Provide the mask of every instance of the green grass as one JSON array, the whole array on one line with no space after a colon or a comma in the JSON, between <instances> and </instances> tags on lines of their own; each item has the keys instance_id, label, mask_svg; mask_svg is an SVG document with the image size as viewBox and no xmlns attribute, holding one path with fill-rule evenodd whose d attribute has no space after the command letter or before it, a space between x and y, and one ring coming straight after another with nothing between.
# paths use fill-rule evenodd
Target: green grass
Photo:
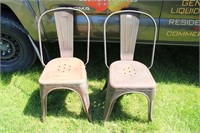
<instances>
[{"instance_id":1,"label":"green grass","mask_svg":"<svg viewBox=\"0 0 200 133\"><path fill-rule=\"evenodd\" d=\"M59 132L89 132L101 133L136 132L145 132L149 133L154 132L162 133L166 132L187 133L200 133L200 115L199 96L200 92L199 87L199 51L197 47L184 47L158 46L156 50L155 62L151 71L157 83L157 87L153 115L153 123L147 121L147 101L144 96L137 94L131 94L120 97L115 104L114 108L109 121L105 122L102 121L104 101L105 99L106 91L102 91L107 75L107 70L104 64L103 52L103 48L100 44L91 45L91 57L90 62L87 66L89 85L89 89L93 122L92 123L88 122L80 101L78 96L73 92L65 90L59 90L51 92L48 97L48 114L46 118L46 122L42 123L40 120L41 113L40 108L39 85L38 80L43 68L41 66L39 62L31 68L22 72L17 72L5 74L1 74L0 91L0 132L46 132L50 133ZM136 48L136 58L148 65L151 50L151 46L141 45ZM118 59L118 46L114 45L110 45L108 51L110 51L109 62L111 62ZM76 52L75 55L79 57L83 56L82 52ZM76 47L76 51L80 51L80 45Z\"/></svg>"}]
</instances>

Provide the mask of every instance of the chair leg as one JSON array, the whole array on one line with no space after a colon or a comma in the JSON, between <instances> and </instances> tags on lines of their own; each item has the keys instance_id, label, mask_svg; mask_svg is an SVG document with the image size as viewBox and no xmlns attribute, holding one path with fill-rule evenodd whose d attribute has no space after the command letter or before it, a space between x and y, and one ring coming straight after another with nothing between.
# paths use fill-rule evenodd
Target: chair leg
<instances>
[{"instance_id":1,"label":"chair leg","mask_svg":"<svg viewBox=\"0 0 200 133\"><path fill-rule=\"evenodd\" d=\"M154 89L153 91L144 92L148 97L148 120L151 121L153 120L152 114L153 112L153 108L155 93Z\"/></svg>"},{"instance_id":2,"label":"chair leg","mask_svg":"<svg viewBox=\"0 0 200 133\"><path fill-rule=\"evenodd\" d=\"M47 112L47 94L45 94L45 87L42 87L41 85L40 92L41 104L41 108L42 116L41 121L44 122L45 121L45 117Z\"/></svg>"},{"instance_id":3,"label":"chair leg","mask_svg":"<svg viewBox=\"0 0 200 133\"><path fill-rule=\"evenodd\" d=\"M84 94L86 95L82 96L82 100L84 109L88 119L90 122L92 121L90 108L90 104L89 95L88 94Z\"/></svg>"},{"instance_id":4,"label":"chair leg","mask_svg":"<svg viewBox=\"0 0 200 133\"><path fill-rule=\"evenodd\" d=\"M84 110L86 114L89 121L91 122L92 121L90 107L90 101L88 91L88 84L84 84L86 85L82 85L79 90L78 88L77 91L79 94L81 98Z\"/></svg>"},{"instance_id":5,"label":"chair leg","mask_svg":"<svg viewBox=\"0 0 200 133\"><path fill-rule=\"evenodd\" d=\"M104 113L103 117L104 121L108 120L109 117L111 113L115 102L117 98L117 92L116 94L113 90L112 92L108 86L107 91L106 98L104 108Z\"/></svg>"},{"instance_id":6,"label":"chair leg","mask_svg":"<svg viewBox=\"0 0 200 133\"><path fill-rule=\"evenodd\" d=\"M148 112L148 120L151 121L153 120L152 115L153 110L153 106L154 100L152 99L149 100L148 110L149 114Z\"/></svg>"},{"instance_id":7,"label":"chair leg","mask_svg":"<svg viewBox=\"0 0 200 133\"><path fill-rule=\"evenodd\" d=\"M45 117L47 112L47 97L46 96L42 96L41 99L41 107L42 111L41 109L42 113L42 117L41 121L44 122L45 121Z\"/></svg>"},{"instance_id":8,"label":"chair leg","mask_svg":"<svg viewBox=\"0 0 200 133\"><path fill-rule=\"evenodd\" d=\"M111 113L114 105L114 101L112 101L107 98L106 99L105 106L104 107L104 111L103 120L106 121L107 121L110 116Z\"/></svg>"}]
</instances>

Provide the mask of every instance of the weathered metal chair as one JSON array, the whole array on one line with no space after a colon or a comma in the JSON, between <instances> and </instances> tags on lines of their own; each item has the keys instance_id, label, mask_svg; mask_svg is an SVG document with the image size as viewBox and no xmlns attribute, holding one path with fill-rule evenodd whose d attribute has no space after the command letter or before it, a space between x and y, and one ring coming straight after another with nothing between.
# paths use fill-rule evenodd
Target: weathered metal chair
<instances>
[{"instance_id":1,"label":"weathered metal chair","mask_svg":"<svg viewBox=\"0 0 200 133\"><path fill-rule=\"evenodd\" d=\"M111 14L106 18L104 25L104 43L105 63L106 65L109 69L109 72L107 84L107 91L104 109L104 117L103 115L104 120L107 120L111 113L115 102L117 98L125 94L130 93L140 93L146 96L148 100L149 104L148 109L148 120L152 122L152 111L153 105L156 86L156 83L149 70L145 65L137 61L133 60L134 56L135 47L137 36L139 24L139 14L143 14L151 18L153 21L155 25L154 43L153 45L152 58L150 68L152 67L154 59L155 46L156 42L157 30L157 26L155 21L152 16L146 13L140 11L130 10L125 10L123 11L118 11ZM107 63L107 59L106 36L106 28L107 22L111 16L116 15L116 14L120 14L120 53L121 59L120 61L116 61L111 64L109 68Z\"/></svg>"},{"instance_id":2,"label":"weathered metal chair","mask_svg":"<svg viewBox=\"0 0 200 133\"><path fill-rule=\"evenodd\" d=\"M89 19L86 14L82 11L77 9L72 8L60 7L62 8L57 8L49 10L43 13L40 17L38 21L39 44L40 48L41 60L42 63L45 67L39 79L40 87L41 85L40 92L41 97L42 117L42 122L44 122L46 113L47 113L47 97L48 93L54 90L59 89L66 89L71 90L77 93L80 97L81 101L82 101L84 110L87 115L88 120L91 121L90 107L90 103L88 91L87 75L85 67L89 60L89 54L90 32L90 23ZM60 58L57 58L52 60L45 65L43 59L42 45L41 38L41 29L40 25L42 17L46 14L52 12L54 12L55 21L56 25L57 32L60 51ZM87 54L87 60L85 66L84 63L80 59L73 57L73 37L74 25L73 12L71 11L78 11L82 13L86 18L88 22L88 31Z\"/></svg>"}]
</instances>

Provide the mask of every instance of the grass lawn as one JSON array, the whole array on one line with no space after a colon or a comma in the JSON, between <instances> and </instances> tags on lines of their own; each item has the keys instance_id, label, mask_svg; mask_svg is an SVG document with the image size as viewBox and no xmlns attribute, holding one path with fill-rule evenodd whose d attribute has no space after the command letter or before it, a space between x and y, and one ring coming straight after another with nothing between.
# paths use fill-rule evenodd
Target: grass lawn
<instances>
[{"instance_id":1,"label":"grass lawn","mask_svg":"<svg viewBox=\"0 0 200 133\"><path fill-rule=\"evenodd\" d=\"M0 132L31 132L52 133L56 132L63 133L69 132L108 133L129 132L134 133L143 132L152 133L150 132L167 133L200 133L200 112L199 97L200 93L199 84L199 48L194 47L157 46L154 65L151 71L157 83L156 94L153 115L153 123L147 121L147 100L143 95L137 94L130 94L120 97L115 104L114 108L109 121L105 122L102 121L105 96L107 91L102 91L107 75L107 70L104 64L103 50L103 46L99 44L95 44L91 46L90 62L87 66L87 70L89 83L89 90L93 123L88 122L80 101L78 96L73 92L66 90L59 90L51 92L48 97L48 112L45 123L40 122L41 113L38 80L43 68L41 66L39 62L38 62L31 68L22 72L18 72L3 74L1 74L0 91ZM150 63L151 46L143 45L139 45L136 49L136 59L145 63L146 64ZM118 47L115 44L108 46L110 54L109 58L109 62L111 62L118 59ZM77 45L75 55L80 58L83 55L79 45Z\"/></svg>"}]
</instances>

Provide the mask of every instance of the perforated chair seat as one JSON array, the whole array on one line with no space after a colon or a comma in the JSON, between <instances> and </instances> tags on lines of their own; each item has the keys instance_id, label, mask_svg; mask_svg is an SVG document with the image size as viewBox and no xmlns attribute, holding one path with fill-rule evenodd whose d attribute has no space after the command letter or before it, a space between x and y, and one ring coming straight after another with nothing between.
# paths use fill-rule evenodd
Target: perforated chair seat
<instances>
[{"instance_id":1,"label":"perforated chair seat","mask_svg":"<svg viewBox=\"0 0 200 133\"><path fill-rule=\"evenodd\" d=\"M141 91L144 87L146 91L146 87L147 88L151 90L152 89L156 87L156 83L151 74L148 68L143 64L139 62L135 61L117 61L113 63L112 63L109 70L109 82L111 87L114 88L129 88L134 89L134 88L138 90L140 87L141 89Z\"/></svg>"},{"instance_id":2,"label":"perforated chair seat","mask_svg":"<svg viewBox=\"0 0 200 133\"><path fill-rule=\"evenodd\" d=\"M45 68L40 77L39 82L41 84L78 84L82 83L87 80L87 77L84 63L79 59L77 58L58 58L51 60L45 67Z\"/></svg>"}]
</instances>

